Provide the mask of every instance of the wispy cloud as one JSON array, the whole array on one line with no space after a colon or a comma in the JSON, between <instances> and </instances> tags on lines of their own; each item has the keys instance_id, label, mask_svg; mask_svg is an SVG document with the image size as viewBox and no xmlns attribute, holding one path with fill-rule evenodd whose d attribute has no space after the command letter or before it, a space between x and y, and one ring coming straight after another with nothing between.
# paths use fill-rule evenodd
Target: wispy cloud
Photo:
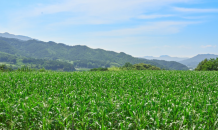
<instances>
[{"instance_id":1,"label":"wispy cloud","mask_svg":"<svg viewBox=\"0 0 218 130\"><path fill-rule=\"evenodd\" d=\"M177 11L183 12L194 13L218 13L218 9L204 9L190 8L185 8L175 7L173 8Z\"/></svg>"},{"instance_id":2,"label":"wispy cloud","mask_svg":"<svg viewBox=\"0 0 218 130\"><path fill-rule=\"evenodd\" d=\"M171 16L167 14L146 15L142 15L148 12L153 11L157 11L169 7L169 5L180 3L187 3L194 0L138 0L80 0L82 1L76 0L63 0L58 3L56 3L48 5L44 5L42 4L32 8L28 10L30 11L17 12L21 14L15 14L18 16L22 18L35 17L39 17L43 15L51 15L61 13L67 13L69 17L68 18L64 18L60 20L62 25L63 23L68 24L76 24L80 23L74 21L80 21L82 25L83 24L87 24L88 22L91 24L96 24L111 23L119 21L124 21L132 19L130 18L135 18L139 16L138 18L143 19L151 19L163 17L169 17ZM83 21L88 21L86 22Z\"/></svg>"},{"instance_id":3,"label":"wispy cloud","mask_svg":"<svg viewBox=\"0 0 218 130\"><path fill-rule=\"evenodd\" d=\"M50 14L64 12L83 12L87 13L91 15L108 14L112 12L112 13L116 12L118 13L123 12L123 13L127 11L127 13L132 12L140 12L146 10L153 10L154 8L157 9L157 7L169 6L170 4L181 3L187 3L192 0L145 0L133 0L135 1L129 0L84 0L80 1L76 0L64 0L61 2L50 5L37 7L33 10L35 16L36 15L40 15L42 12L46 14Z\"/></svg>"},{"instance_id":4,"label":"wispy cloud","mask_svg":"<svg viewBox=\"0 0 218 130\"><path fill-rule=\"evenodd\" d=\"M150 48L157 49L184 49L189 50L187 49L192 49L192 47L187 45L186 46L182 45L176 46L168 45L165 45L161 46L153 46Z\"/></svg>"},{"instance_id":5,"label":"wispy cloud","mask_svg":"<svg viewBox=\"0 0 218 130\"><path fill-rule=\"evenodd\" d=\"M216 48L218 46L214 45L202 45L201 48Z\"/></svg>"},{"instance_id":6,"label":"wispy cloud","mask_svg":"<svg viewBox=\"0 0 218 130\"><path fill-rule=\"evenodd\" d=\"M180 18L192 20L201 19L207 19L211 17L212 16L184 16Z\"/></svg>"},{"instance_id":7,"label":"wispy cloud","mask_svg":"<svg viewBox=\"0 0 218 130\"><path fill-rule=\"evenodd\" d=\"M140 35L146 35L144 34L150 35L155 34L155 35L159 34L163 34L163 35L167 34L171 34L178 33L182 28L192 24L197 24L201 22L187 22L169 21L165 21L163 22L157 22L149 23L145 25L136 27L121 29L109 31L93 33L93 35L98 36L123 36Z\"/></svg>"},{"instance_id":8,"label":"wispy cloud","mask_svg":"<svg viewBox=\"0 0 218 130\"><path fill-rule=\"evenodd\" d=\"M175 15L161 15L155 14L153 15L141 15L136 18L143 19L151 19L162 18L171 17Z\"/></svg>"}]
</instances>

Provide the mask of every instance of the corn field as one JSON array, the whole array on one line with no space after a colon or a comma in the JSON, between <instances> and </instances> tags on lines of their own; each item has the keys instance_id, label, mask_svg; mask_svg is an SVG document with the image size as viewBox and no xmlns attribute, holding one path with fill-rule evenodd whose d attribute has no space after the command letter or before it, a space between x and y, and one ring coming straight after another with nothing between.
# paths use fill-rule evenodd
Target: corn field
<instances>
[{"instance_id":1,"label":"corn field","mask_svg":"<svg viewBox=\"0 0 218 130\"><path fill-rule=\"evenodd\" d=\"M0 129L30 129L35 130L39 129L52 130L68 129L79 130L109 130L107 129L116 130L139 130L146 129L154 130L158 129L165 130L177 130L181 129L204 130L218 130L218 72L175 71L118 71L116 72L27 72L14 72L0 73Z\"/></svg>"}]
</instances>

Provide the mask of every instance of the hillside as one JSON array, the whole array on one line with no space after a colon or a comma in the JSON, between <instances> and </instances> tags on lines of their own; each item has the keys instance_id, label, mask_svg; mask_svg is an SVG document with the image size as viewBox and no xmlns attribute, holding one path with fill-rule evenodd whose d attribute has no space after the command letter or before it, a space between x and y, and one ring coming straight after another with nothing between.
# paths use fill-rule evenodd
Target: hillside
<instances>
[{"instance_id":1,"label":"hillside","mask_svg":"<svg viewBox=\"0 0 218 130\"><path fill-rule=\"evenodd\" d=\"M178 70L178 68L181 68L179 70L186 70L187 68L188 67L182 64L178 64L178 62L172 61L167 61L169 62L165 62L165 65L172 69L173 70ZM150 60L160 64L161 63L165 61L162 60Z\"/></svg>"},{"instance_id":2,"label":"hillside","mask_svg":"<svg viewBox=\"0 0 218 130\"><path fill-rule=\"evenodd\" d=\"M200 54L196 56L186 60L181 61L179 62L187 66L188 66L188 67L193 69L197 67L198 64L202 61L207 58L208 59L213 58L217 58L218 56L218 55L210 54Z\"/></svg>"},{"instance_id":3,"label":"hillside","mask_svg":"<svg viewBox=\"0 0 218 130\"><path fill-rule=\"evenodd\" d=\"M0 38L0 53L2 51L3 52L11 54L18 54L19 53L18 50L17 50L12 46L6 42L1 40Z\"/></svg>"},{"instance_id":4,"label":"hillside","mask_svg":"<svg viewBox=\"0 0 218 130\"><path fill-rule=\"evenodd\" d=\"M126 62L130 62L131 64L144 63L153 65L163 69L163 68L173 70L188 70L188 68L180 63L175 62L161 61L155 62L157 61L136 58L122 52L121 53L117 53L112 51L106 51L102 49L92 49L86 46L79 46L81 45L74 46L70 46L60 43L59 44L51 41L49 42L45 42L34 40L23 41L15 39L7 38L0 37L0 42L4 43L4 46L9 46L11 49L11 51L7 49L3 49L0 51L5 52L12 54L16 53L15 54L20 56L36 58L40 59L61 60L70 62L74 62L75 67L91 68L104 67L109 67L113 65L116 66L121 66L125 64ZM13 49L16 48L16 50ZM10 52L12 51L13 53Z\"/></svg>"}]
</instances>

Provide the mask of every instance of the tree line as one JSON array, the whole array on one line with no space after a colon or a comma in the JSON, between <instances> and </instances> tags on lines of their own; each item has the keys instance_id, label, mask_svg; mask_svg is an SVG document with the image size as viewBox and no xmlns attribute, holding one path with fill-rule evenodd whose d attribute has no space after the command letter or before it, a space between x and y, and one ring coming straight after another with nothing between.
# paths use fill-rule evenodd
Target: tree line
<instances>
[{"instance_id":1,"label":"tree line","mask_svg":"<svg viewBox=\"0 0 218 130\"><path fill-rule=\"evenodd\" d=\"M36 69L45 68L47 70L56 70L71 71L75 71L74 65L70 63L60 61L56 60L48 60L42 59L28 58L24 58L23 61L23 63L28 64L29 64L31 68L38 68Z\"/></svg>"},{"instance_id":2,"label":"tree line","mask_svg":"<svg viewBox=\"0 0 218 130\"><path fill-rule=\"evenodd\" d=\"M0 62L8 62L14 64L16 64L17 60L16 62L16 56L9 55L2 53L0 53Z\"/></svg>"},{"instance_id":3,"label":"tree line","mask_svg":"<svg viewBox=\"0 0 218 130\"><path fill-rule=\"evenodd\" d=\"M104 68L99 67L101 68L94 68L89 71L108 71L113 70L111 71L116 70L161 70L159 67L153 66L149 64L142 63L136 64L132 64L128 62L126 63L125 64L125 65L121 67L118 67Z\"/></svg>"},{"instance_id":4,"label":"tree line","mask_svg":"<svg viewBox=\"0 0 218 130\"><path fill-rule=\"evenodd\" d=\"M77 60L73 62L74 66L80 68L98 68L102 67L107 68L111 66L110 62L105 61L91 60Z\"/></svg>"},{"instance_id":5,"label":"tree line","mask_svg":"<svg viewBox=\"0 0 218 130\"><path fill-rule=\"evenodd\" d=\"M13 55L2 53L0 51L0 62L6 63L11 65L12 66L13 64L13 67L9 67L13 69L18 69L20 65L21 66L28 66L30 68L40 69L45 68L47 70L54 70L69 71L73 71L77 70L75 69L73 64L66 62L55 60L39 59L23 57L17 57ZM3 70L3 67L2 68Z\"/></svg>"}]
</instances>

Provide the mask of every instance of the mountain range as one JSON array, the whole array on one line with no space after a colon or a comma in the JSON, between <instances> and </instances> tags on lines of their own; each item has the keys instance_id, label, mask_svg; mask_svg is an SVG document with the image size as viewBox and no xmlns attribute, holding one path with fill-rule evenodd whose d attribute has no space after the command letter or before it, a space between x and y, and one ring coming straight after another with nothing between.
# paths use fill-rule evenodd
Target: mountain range
<instances>
[{"instance_id":1,"label":"mountain range","mask_svg":"<svg viewBox=\"0 0 218 130\"><path fill-rule=\"evenodd\" d=\"M187 57L171 57L167 55L161 55L160 57L146 56L145 56L142 58L148 59L152 60L150 59L159 60L172 61L178 61L176 62L188 59Z\"/></svg>"},{"instance_id":2,"label":"mountain range","mask_svg":"<svg viewBox=\"0 0 218 130\"><path fill-rule=\"evenodd\" d=\"M182 70L193 69L197 67L198 63L205 59L216 58L218 57L218 55L210 54L200 54L191 58L183 57L173 57L166 55L161 55L160 57L146 56L142 58L137 58L130 55L123 53L125 52L117 53L112 51L108 51L101 49L92 49L86 46L77 45L75 46L69 46L62 43L56 43L51 41L47 42L40 41L26 36L10 34L11 33L0 33L0 52L2 52L22 57L34 58L38 59L57 60L66 62L73 63L75 67L82 68L108 67L113 66L121 66L125 64L125 62L129 62L133 64L140 63L144 63L154 65L163 69L176 70Z\"/></svg>"},{"instance_id":3,"label":"mountain range","mask_svg":"<svg viewBox=\"0 0 218 130\"><path fill-rule=\"evenodd\" d=\"M150 60L138 58L134 57L123 52L119 53L114 52L112 51L108 51L101 49L93 49L86 46L77 45L75 46L69 46L62 43L56 43L51 41L49 42L45 42L33 39L27 40L23 40L16 38L12 38L0 37L0 52L2 52L14 55L18 57L34 58L38 59L57 60L66 62L71 63L73 63L76 68L94 68L101 67L120 66L124 65L126 62L130 62L132 64L142 63L154 65L154 66L159 67L163 69L174 70L188 70L188 67L180 63L174 61L154 60Z\"/></svg>"},{"instance_id":4,"label":"mountain range","mask_svg":"<svg viewBox=\"0 0 218 130\"><path fill-rule=\"evenodd\" d=\"M195 69L199 63L205 59L218 58L218 55L212 54L198 54L198 55L191 58L181 57L171 57L167 55L163 55L159 57L147 56L146 56L142 58L148 59L159 60L172 61L176 61L187 66L190 69Z\"/></svg>"},{"instance_id":5,"label":"mountain range","mask_svg":"<svg viewBox=\"0 0 218 130\"><path fill-rule=\"evenodd\" d=\"M25 41L31 40L34 39L26 36L18 35L11 34L7 32L3 33L0 33L0 37L10 38L14 38Z\"/></svg>"},{"instance_id":6,"label":"mountain range","mask_svg":"<svg viewBox=\"0 0 218 130\"><path fill-rule=\"evenodd\" d=\"M199 63L205 59L209 59L214 58L214 59L218 58L218 55L212 54L198 54L198 55L188 59L180 61L179 62L185 65L191 69L192 69L196 68Z\"/></svg>"}]
</instances>

